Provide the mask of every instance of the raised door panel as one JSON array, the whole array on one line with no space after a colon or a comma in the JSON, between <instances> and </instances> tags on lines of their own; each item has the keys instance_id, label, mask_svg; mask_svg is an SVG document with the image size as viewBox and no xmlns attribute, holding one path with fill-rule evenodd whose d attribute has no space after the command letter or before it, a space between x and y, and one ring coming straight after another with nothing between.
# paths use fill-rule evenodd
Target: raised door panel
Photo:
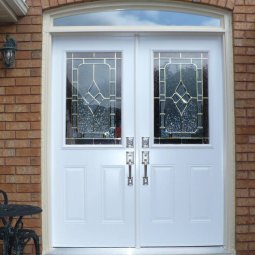
<instances>
[{"instance_id":1,"label":"raised door panel","mask_svg":"<svg viewBox=\"0 0 255 255\"><path fill-rule=\"evenodd\" d=\"M150 203L151 220L164 223L168 222L172 223L175 219L175 211L174 204L175 194L175 189L174 185L175 181L174 177L175 175L175 168L172 166L151 166L151 184L150 182L151 188Z\"/></svg>"},{"instance_id":2,"label":"raised door panel","mask_svg":"<svg viewBox=\"0 0 255 255\"><path fill-rule=\"evenodd\" d=\"M87 201L87 191L86 172L86 168L84 167L69 167L64 169L65 181L64 194L63 194L65 198L65 206L64 204L65 212L65 221L68 222L84 222L86 221Z\"/></svg>"},{"instance_id":3,"label":"raised door panel","mask_svg":"<svg viewBox=\"0 0 255 255\"><path fill-rule=\"evenodd\" d=\"M102 171L102 195L103 199L102 203L103 213L103 219L102 219L104 223L119 223L123 224L125 217L125 180L126 180L125 175L125 168L116 166L113 167L109 166L103 166Z\"/></svg>"}]
</instances>

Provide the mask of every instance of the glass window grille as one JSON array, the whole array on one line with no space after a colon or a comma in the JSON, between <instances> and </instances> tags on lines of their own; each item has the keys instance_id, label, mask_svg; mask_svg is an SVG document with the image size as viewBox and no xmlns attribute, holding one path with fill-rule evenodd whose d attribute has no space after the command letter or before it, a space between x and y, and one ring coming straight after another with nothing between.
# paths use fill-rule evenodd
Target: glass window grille
<instances>
[{"instance_id":1,"label":"glass window grille","mask_svg":"<svg viewBox=\"0 0 255 255\"><path fill-rule=\"evenodd\" d=\"M66 62L67 68L66 91L66 144L121 144L121 52L71 52L67 54Z\"/></svg>"},{"instance_id":2,"label":"glass window grille","mask_svg":"<svg viewBox=\"0 0 255 255\"><path fill-rule=\"evenodd\" d=\"M154 144L209 144L209 129L208 106L208 53L204 52L154 52Z\"/></svg>"}]
</instances>

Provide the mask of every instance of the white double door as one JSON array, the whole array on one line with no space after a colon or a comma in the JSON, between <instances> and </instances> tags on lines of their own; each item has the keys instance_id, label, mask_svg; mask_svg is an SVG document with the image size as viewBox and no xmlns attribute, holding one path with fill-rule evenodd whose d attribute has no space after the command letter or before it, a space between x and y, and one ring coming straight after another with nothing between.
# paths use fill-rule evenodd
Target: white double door
<instances>
[{"instance_id":1,"label":"white double door","mask_svg":"<svg viewBox=\"0 0 255 255\"><path fill-rule=\"evenodd\" d=\"M224 212L223 197L223 95L221 38L217 36L110 36L55 36L53 42L52 67L52 91L51 95L52 109L51 119L52 151L52 241L54 247L128 247L217 246L223 244L223 218ZM72 105L73 115L68 115L68 100L77 99L74 95L68 96L67 85L79 90L86 105L90 103L88 96L100 104L106 97L101 86L105 63L98 67L94 64L85 65L85 57L92 63L98 62L97 55L107 61L104 53L119 55L119 63L110 61L112 69L120 68L113 75L119 84L118 107L121 117L110 112L109 118L118 118L118 129L112 124L118 132L117 143L94 143L92 139L85 142L67 142L68 116L74 117L79 130L85 132L88 119L76 115L87 114L82 109L75 112ZM67 61L72 65L83 56L83 60L78 69L68 67ZM195 129L202 125L207 125L200 138ZM132 164L127 164L128 153L135 155ZM149 155L147 166L143 162L143 152ZM168 96L167 91L168 82L173 90ZM145 171L147 167L148 183L144 183ZM95 114L95 104L91 103L90 111ZM91 86L86 88L86 79L91 79ZM99 119L98 126L104 125L104 118ZM199 92L199 83L203 83L203 91ZM127 142L127 138L133 139L133 146ZM178 131L174 130L178 124L182 126ZM203 114L197 109L203 105ZM205 58L207 62L203 69L202 63ZM192 86L197 94L192 96ZM92 53L91 58L82 55ZM132 184L128 182L128 177L132 177ZM198 120L204 114L202 123ZM193 80L195 85L187 85Z\"/></svg>"}]
</instances>

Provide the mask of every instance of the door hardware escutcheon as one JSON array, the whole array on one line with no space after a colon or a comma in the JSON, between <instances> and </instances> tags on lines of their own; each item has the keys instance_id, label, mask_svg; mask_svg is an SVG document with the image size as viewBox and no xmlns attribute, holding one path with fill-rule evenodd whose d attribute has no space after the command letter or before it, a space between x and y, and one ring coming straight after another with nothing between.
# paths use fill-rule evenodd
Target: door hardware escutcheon
<instances>
[{"instance_id":1,"label":"door hardware escutcheon","mask_svg":"<svg viewBox=\"0 0 255 255\"><path fill-rule=\"evenodd\" d=\"M126 148L134 148L134 137L126 137Z\"/></svg>"},{"instance_id":2,"label":"door hardware escutcheon","mask_svg":"<svg viewBox=\"0 0 255 255\"><path fill-rule=\"evenodd\" d=\"M132 165L134 164L134 152L126 152L126 164L127 164L129 168L128 183L129 186L133 185L132 169Z\"/></svg>"},{"instance_id":3,"label":"door hardware escutcheon","mask_svg":"<svg viewBox=\"0 0 255 255\"><path fill-rule=\"evenodd\" d=\"M148 176L147 167L149 163L149 151L143 151L142 154L142 163L144 166L144 174L143 181L143 185L147 185L149 184L148 180Z\"/></svg>"},{"instance_id":4,"label":"door hardware escutcheon","mask_svg":"<svg viewBox=\"0 0 255 255\"><path fill-rule=\"evenodd\" d=\"M142 148L149 148L149 137L142 137Z\"/></svg>"}]
</instances>

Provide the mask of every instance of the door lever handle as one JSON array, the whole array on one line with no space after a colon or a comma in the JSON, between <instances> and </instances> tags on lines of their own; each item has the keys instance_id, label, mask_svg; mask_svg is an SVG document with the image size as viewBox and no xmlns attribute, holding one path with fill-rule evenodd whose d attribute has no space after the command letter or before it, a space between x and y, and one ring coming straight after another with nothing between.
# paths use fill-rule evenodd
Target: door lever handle
<instances>
[{"instance_id":1,"label":"door lever handle","mask_svg":"<svg viewBox=\"0 0 255 255\"><path fill-rule=\"evenodd\" d=\"M126 164L127 164L129 169L128 180L128 184L129 186L133 185L132 169L132 165L134 164L134 152L126 152Z\"/></svg>"},{"instance_id":2,"label":"door lever handle","mask_svg":"<svg viewBox=\"0 0 255 255\"><path fill-rule=\"evenodd\" d=\"M147 185L149 184L148 179L147 167L149 163L149 151L143 151L142 154L142 163L144 166L144 174L143 181L143 185Z\"/></svg>"}]
</instances>

